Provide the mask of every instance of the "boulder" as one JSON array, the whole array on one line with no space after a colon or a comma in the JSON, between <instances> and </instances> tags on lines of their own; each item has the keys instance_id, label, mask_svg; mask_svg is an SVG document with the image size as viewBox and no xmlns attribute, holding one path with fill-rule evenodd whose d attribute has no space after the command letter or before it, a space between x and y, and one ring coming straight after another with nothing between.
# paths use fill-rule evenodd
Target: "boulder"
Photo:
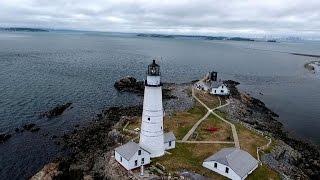
<instances>
[{"instance_id":1,"label":"boulder","mask_svg":"<svg viewBox=\"0 0 320 180\"><path fill-rule=\"evenodd\" d=\"M60 115L63 114L64 111L72 105L72 103L70 102L68 102L62 105L59 105L54 108L53 109L43 113L42 116L43 117L52 118Z\"/></svg>"},{"instance_id":2,"label":"boulder","mask_svg":"<svg viewBox=\"0 0 320 180\"><path fill-rule=\"evenodd\" d=\"M50 163L46 165L45 165L39 172L29 179L32 180L45 180L54 179L54 178L59 176L59 175L63 172L59 171L59 163Z\"/></svg>"},{"instance_id":3,"label":"boulder","mask_svg":"<svg viewBox=\"0 0 320 180\"><path fill-rule=\"evenodd\" d=\"M29 131L36 126L35 125L34 123L29 123L31 124L26 124L22 127L26 130Z\"/></svg>"},{"instance_id":4,"label":"boulder","mask_svg":"<svg viewBox=\"0 0 320 180\"><path fill-rule=\"evenodd\" d=\"M144 85L143 81L138 81L133 77L129 76L125 76L127 77L122 78L119 80L115 82L114 87L119 91L123 91L139 93L143 93L144 91Z\"/></svg>"},{"instance_id":5,"label":"boulder","mask_svg":"<svg viewBox=\"0 0 320 180\"><path fill-rule=\"evenodd\" d=\"M40 130L40 128L38 127L34 127L29 131L32 132L36 132Z\"/></svg>"},{"instance_id":6,"label":"boulder","mask_svg":"<svg viewBox=\"0 0 320 180\"><path fill-rule=\"evenodd\" d=\"M1 133L0 134L0 144L5 142L6 141L10 138L11 138L12 135L11 134Z\"/></svg>"}]
</instances>

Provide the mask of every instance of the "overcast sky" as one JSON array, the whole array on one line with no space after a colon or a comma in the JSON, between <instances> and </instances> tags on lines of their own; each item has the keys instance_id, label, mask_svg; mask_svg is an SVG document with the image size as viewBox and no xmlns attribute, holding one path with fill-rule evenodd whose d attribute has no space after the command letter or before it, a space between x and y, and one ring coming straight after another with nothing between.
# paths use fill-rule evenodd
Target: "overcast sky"
<instances>
[{"instance_id":1,"label":"overcast sky","mask_svg":"<svg viewBox=\"0 0 320 180\"><path fill-rule=\"evenodd\" d=\"M146 32L205 35L267 35L271 34L280 35L320 36L320 0L0 0L0 26L5 26L34 27L64 29L93 30L105 31L128 32Z\"/></svg>"}]
</instances>

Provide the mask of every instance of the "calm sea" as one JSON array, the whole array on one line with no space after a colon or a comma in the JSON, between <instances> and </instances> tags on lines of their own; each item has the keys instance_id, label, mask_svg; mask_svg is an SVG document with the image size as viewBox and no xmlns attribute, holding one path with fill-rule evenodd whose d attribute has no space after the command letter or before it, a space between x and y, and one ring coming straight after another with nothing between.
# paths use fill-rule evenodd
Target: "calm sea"
<instances>
[{"instance_id":1,"label":"calm sea","mask_svg":"<svg viewBox=\"0 0 320 180\"><path fill-rule=\"evenodd\" d=\"M280 119L288 131L298 136L320 143L320 136L318 132L320 128L320 80L304 69L303 65L314 58L292 55L285 52L293 52L313 54L319 54L320 42L280 43L216 41L181 39L149 38L137 37L133 34L78 32L63 32L35 33L12 33L0 32L0 132L7 132L14 133L14 129L28 123L35 123L42 129L36 133L26 132L14 134L12 138L4 144L0 144L0 177L14 179L27 178L48 162L62 153L58 146L53 143L52 135L58 136L71 131L76 124L85 125L97 113L107 106L136 104L140 99L129 94L119 94L113 87L114 81L126 75L131 75L140 79L144 78L146 67L153 58L157 58L162 69L163 81L181 83L200 78L207 72L213 70L217 71L220 79L231 79L241 82L240 88L261 99L273 110L280 115ZM65 102L72 102L74 108L66 112L63 116L49 120L39 117L40 113Z\"/></svg>"}]
</instances>

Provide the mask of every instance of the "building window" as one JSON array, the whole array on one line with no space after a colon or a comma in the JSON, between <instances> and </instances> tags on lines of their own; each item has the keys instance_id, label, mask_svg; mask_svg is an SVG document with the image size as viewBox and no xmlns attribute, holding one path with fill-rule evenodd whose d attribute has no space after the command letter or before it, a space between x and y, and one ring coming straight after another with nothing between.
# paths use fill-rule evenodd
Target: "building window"
<instances>
[{"instance_id":1,"label":"building window","mask_svg":"<svg viewBox=\"0 0 320 180\"><path fill-rule=\"evenodd\" d=\"M171 147L171 141L169 141L169 147Z\"/></svg>"},{"instance_id":2,"label":"building window","mask_svg":"<svg viewBox=\"0 0 320 180\"><path fill-rule=\"evenodd\" d=\"M217 163L214 163L214 168L217 168Z\"/></svg>"},{"instance_id":3,"label":"building window","mask_svg":"<svg viewBox=\"0 0 320 180\"><path fill-rule=\"evenodd\" d=\"M161 125L161 129L162 131L162 127Z\"/></svg>"},{"instance_id":4,"label":"building window","mask_svg":"<svg viewBox=\"0 0 320 180\"><path fill-rule=\"evenodd\" d=\"M144 164L144 158L141 159L141 164Z\"/></svg>"},{"instance_id":5,"label":"building window","mask_svg":"<svg viewBox=\"0 0 320 180\"><path fill-rule=\"evenodd\" d=\"M138 155L141 155L141 150L138 150Z\"/></svg>"},{"instance_id":6,"label":"building window","mask_svg":"<svg viewBox=\"0 0 320 180\"><path fill-rule=\"evenodd\" d=\"M135 160L135 166L138 166L138 162L139 161Z\"/></svg>"},{"instance_id":7,"label":"building window","mask_svg":"<svg viewBox=\"0 0 320 180\"><path fill-rule=\"evenodd\" d=\"M216 93L216 90L214 90L214 93Z\"/></svg>"},{"instance_id":8,"label":"building window","mask_svg":"<svg viewBox=\"0 0 320 180\"><path fill-rule=\"evenodd\" d=\"M229 168L227 167L226 166L225 172L228 173L229 172Z\"/></svg>"},{"instance_id":9,"label":"building window","mask_svg":"<svg viewBox=\"0 0 320 180\"><path fill-rule=\"evenodd\" d=\"M223 91L225 90L221 90L221 93L225 92Z\"/></svg>"},{"instance_id":10,"label":"building window","mask_svg":"<svg viewBox=\"0 0 320 180\"><path fill-rule=\"evenodd\" d=\"M120 157L120 162L122 162L122 157Z\"/></svg>"},{"instance_id":11,"label":"building window","mask_svg":"<svg viewBox=\"0 0 320 180\"><path fill-rule=\"evenodd\" d=\"M148 117L149 122L150 121L150 117Z\"/></svg>"}]
</instances>

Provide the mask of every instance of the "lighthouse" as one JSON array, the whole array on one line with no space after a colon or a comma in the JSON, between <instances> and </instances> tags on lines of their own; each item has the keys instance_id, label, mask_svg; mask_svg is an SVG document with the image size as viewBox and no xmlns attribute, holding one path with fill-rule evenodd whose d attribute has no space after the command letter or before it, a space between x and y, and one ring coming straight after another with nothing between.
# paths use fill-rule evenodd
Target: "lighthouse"
<instances>
[{"instance_id":1,"label":"lighthouse","mask_svg":"<svg viewBox=\"0 0 320 180\"><path fill-rule=\"evenodd\" d=\"M140 140L139 144L135 143L134 141L130 141L123 145L116 148L115 151L115 158L125 169L129 170L141 167L142 173L143 175L143 166L150 163L150 158L158 157L164 155L165 150L175 149L176 138L173 132L168 132L164 133L163 126L163 118L164 114L162 100L162 85L160 77L160 66L153 60L152 64L148 65L147 76L145 82L143 109L141 123Z\"/></svg>"},{"instance_id":2,"label":"lighthouse","mask_svg":"<svg viewBox=\"0 0 320 180\"><path fill-rule=\"evenodd\" d=\"M160 66L153 60L152 64L149 65L146 76L145 85L143 107L142 119L140 135L140 140L139 145L143 148L150 152L150 157L158 157L163 155L165 150L164 140L163 121L163 116L162 91L162 85L160 75Z\"/></svg>"}]
</instances>

